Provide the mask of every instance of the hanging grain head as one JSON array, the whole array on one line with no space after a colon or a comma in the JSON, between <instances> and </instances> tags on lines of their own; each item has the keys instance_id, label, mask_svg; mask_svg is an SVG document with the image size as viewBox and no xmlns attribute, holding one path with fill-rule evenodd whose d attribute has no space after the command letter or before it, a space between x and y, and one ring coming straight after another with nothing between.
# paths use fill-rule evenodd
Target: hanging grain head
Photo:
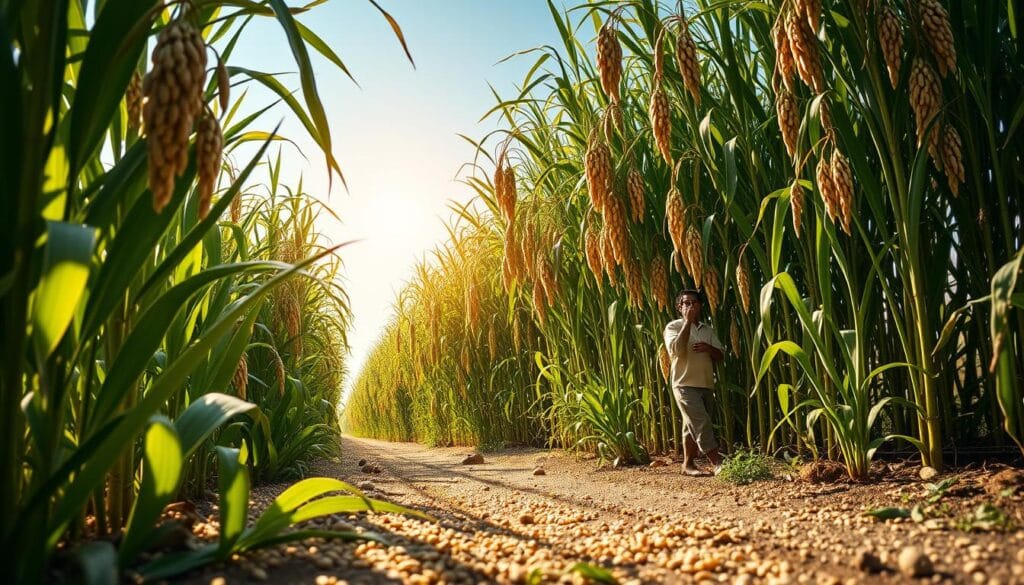
<instances>
[{"instance_id":1,"label":"hanging grain head","mask_svg":"<svg viewBox=\"0 0 1024 585\"><path fill-rule=\"evenodd\" d=\"M487 338L488 342L489 358L491 362L494 362L497 356L497 338L495 326L491 324L488 330L488 336Z\"/></svg>"},{"instance_id":2,"label":"hanging grain head","mask_svg":"<svg viewBox=\"0 0 1024 585\"><path fill-rule=\"evenodd\" d=\"M816 181L823 200L827 214L830 220L834 221L840 217L840 210L838 209L836 191L832 178L831 168L827 157L822 153L816 168Z\"/></svg>"},{"instance_id":3,"label":"hanging grain head","mask_svg":"<svg viewBox=\"0 0 1024 585\"><path fill-rule=\"evenodd\" d=\"M629 252L629 240L625 205L621 197L616 194L611 196L606 202L605 215L605 225L609 233L615 258L619 265L624 265L625 259Z\"/></svg>"},{"instance_id":4,"label":"hanging grain head","mask_svg":"<svg viewBox=\"0 0 1024 585\"><path fill-rule=\"evenodd\" d=\"M916 58L913 63L910 75L910 102L915 115L918 143L919 148L924 143L925 135L931 122L940 110L942 103L942 93L939 79L934 70L924 59ZM939 133L937 128L931 135L935 138Z\"/></svg>"},{"instance_id":5,"label":"hanging grain head","mask_svg":"<svg viewBox=\"0 0 1024 585\"><path fill-rule=\"evenodd\" d=\"M798 16L795 12L791 12L787 20L787 32L798 75L807 86L813 89L815 93L821 93L825 91L824 80L817 43L817 38L805 19Z\"/></svg>"},{"instance_id":6,"label":"hanging grain head","mask_svg":"<svg viewBox=\"0 0 1024 585\"><path fill-rule=\"evenodd\" d=\"M635 168L631 168L627 177L627 189L630 205L630 212L631 218L634 223L640 223L643 221L645 209L645 185L642 175Z\"/></svg>"},{"instance_id":7,"label":"hanging grain head","mask_svg":"<svg viewBox=\"0 0 1024 585\"><path fill-rule=\"evenodd\" d=\"M788 155L792 158L796 157L799 134L800 117L796 100L793 94L787 90L783 89L776 94L776 100L777 122L779 126L785 147Z\"/></svg>"},{"instance_id":8,"label":"hanging grain head","mask_svg":"<svg viewBox=\"0 0 1024 585\"><path fill-rule=\"evenodd\" d=\"M831 170L832 181L835 188L836 198L844 231L849 235L851 232L852 212L854 189L852 170L846 157L837 148L832 151Z\"/></svg>"},{"instance_id":9,"label":"hanging grain head","mask_svg":"<svg viewBox=\"0 0 1024 585\"><path fill-rule=\"evenodd\" d=\"M597 211L603 213L605 202L609 195L608 190L612 180L612 173L613 169L610 149L601 137L601 133L595 127L591 132L588 142L588 149L585 155L585 171L589 196L594 207Z\"/></svg>"},{"instance_id":10,"label":"hanging grain head","mask_svg":"<svg viewBox=\"0 0 1024 585\"><path fill-rule=\"evenodd\" d=\"M198 191L199 197L198 214L200 219L204 219L208 213L216 181L220 171L223 140L223 135L217 118L206 111L199 121L196 136L196 161L198 169Z\"/></svg>"},{"instance_id":11,"label":"hanging grain head","mask_svg":"<svg viewBox=\"0 0 1024 585\"><path fill-rule=\"evenodd\" d=\"M670 167L674 164L671 152L671 119L669 101L659 78L656 78L651 92L649 110L650 121L656 145L663 158Z\"/></svg>"},{"instance_id":12,"label":"hanging grain head","mask_svg":"<svg viewBox=\"0 0 1024 585\"><path fill-rule=\"evenodd\" d=\"M504 161L504 151L498 156L493 177L493 189L496 205L504 216L507 206L505 199L508 190L505 185L506 176L503 169Z\"/></svg>"},{"instance_id":13,"label":"hanging grain head","mask_svg":"<svg viewBox=\"0 0 1024 585\"><path fill-rule=\"evenodd\" d=\"M539 321L542 326L546 324L546 315L547 301L545 297L545 293L543 287L539 282L535 282L533 286L532 297L533 304Z\"/></svg>"},{"instance_id":14,"label":"hanging grain head","mask_svg":"<svg viewBox=\"0 0 1024 585\"><path fill-rule=\"evenodd\" d=\"M943 5L937 0L921 0L918 4L921 28L924 32L924 36L933 53L935 60L938 64L940 73L943 78L956 70L956 63L957 59L955 46L948 13Z\"/></svg>"},{"instance_id":15,"label":"hanging grain head","mask_svg":"<svg viewBox=\"0 0 1024 585\"><path fill-rule=\"evenodd\" d=\"M806 20L808 25L813 32L820 31L822 11L821 0L796 0L796 10L803 15Z\"/></svg>"},{"instance_id":16,"label":"hanging grain head","mask_svg":"<svg viewBox=\"0 0 1024 585\"><path fill-rule=\"evenodd\" d=\"M736 319L732 319L730 326L730 337L732 350L734 355L739 356L741 347L741 339L738 325Z\"/></svg>"},{"instance_id":17,"label":"hanging grain head","mask_svg":"<svg viewBox=\"0 0 1024 585\"><path fill-rule=\"evenodd\" d=\"M799 182L798 177L791 186L790 201L794 231L797 237L800 238L802 231L802 217L804 206L804 196L803 189Z\"/></svg>"},{"instance_id":18,"label":"hanging grain head","mask_svg":"<svg viewBox=\"0 0 1024 585\"><path fill-rule=\"evenodd\" d=\"M460 360L463 371L467 374L470 372L471 367L471 358L469 350L468 343L464 343L462 347Z\"/></svg>"},{"instance_id":19,"label":"hanging grain head","mask_svg":"<svg viewBox=\"0 0 1024 585\"><path fill-rule=\"evenodd\" d=\"M233 198L230 205L230 216L232 223L236 224L240 223L242 210L242 193L238 192Z\"/></svg>"},{"instance_id":20,"label":"hanging grain head","mask_svg":"<svg viewBox=\"0 0 1024 585\"><path fill-rule=\"evenodd\" d=\"M881 51L892 87L897 88L902 61L903 37L903 28L899 18L890 5L884 4L878 12L877 21L877 27Z\"/></svg>"},{"instance_id":21,"label":"hanging grain head","mask_svg":"<svg viewBox=\"0 0 1024 585\"><path fill-rule=\"evenodd\" d=\"M668 269L664 260L661 256L655 256L651 263L650 270L650 286L652 295L659 309L665 311L670 309L669 296L669 290Z\"/></svg>"},{"instance_id":22,"label":"hanging grain head","mask_svg":"<svg viewBox=\"0 0 1024 585\"><path fill-rule=\"evenodd\" d=\"M143 104L142 76L136 69L133 73L125 94L127 117L127 126L130 132L137 132L141 129Z\"/></svg>"},{"instance_id":23,"label":"hanging grain head","mask_svg":"<svg viewBox=\"0 0 1024 585\"><path fill-rule=\"evenodd\" d=\"M601 248L600 234L594 231L592 227L588 227L584 238L585 254L587 265L595 279L600 290L602 285L604 269Z\"/></svg>"},{"instance_id":24,"label":"hanging grain head","mask_svg":"<svg viewBox=\"0 0 1024 585\"><path fill-rule=\"evenodd\" d=\"M604 268L609 280L610 284L613 288L617 286L618 282L617 278L616 269L617 264L611 239L607 225L602 228L600 237L601 245L601 250Z\"/></svg>"},{"instance_id":25,"label":"hanging grain head","mask_svg":"<svg viewBox=\"0 0 1024 585\"><path fill-rule=\"evenodd\" d=\"M965 180L965 174L962 156L962 147L960 135L952 125L945 125L942 140L942 169L946 175L950 189L955 196L958 195L959 187Z\"/></svg>"},{"instance_id":26,"label":"hanging grain head","mask_svg":"<svg viewBox=\"0 0 1024 585\"><path fill-rule=\"evenodd\" d=\"M658 351L660 368L663 379L667 382L670 380L671 368L671 361L668 352L664 345L660 345Z\"/></svg>"},{"instance_id":27,"label":"hanging grain head","mask_svg":"<svg viewBox=\"0 0 1024 585\"><path fill-rule=\"evenodd\" d=\"M686 226L685 219L685 208L683 203L681 194L677 188L673 186L668 193L666 197L666 216L670 237L675 251L681 254L685 253L686 248L685 243Z\"/></svg>"},{"instance_id":28,"label":"hanging grain head","mask_svg":"<svg viewBox=\"0 0 1024 585\"><path fill-rule=\"evenodd\" d=\"M824 134L827 136L832 136L835 132L832 122L831 108L829 99L824 97L818 101L818 115L820 124Z\"/></svg>"},{"instance_id":29,"label":"hanging grain head","mask_svg":"<svg viewBox=\"0 0 1024 585\"><path fill-rule=\"evenodd\" d=\"M475 333L478 327L480 316L480 302L476 284L471 279L465 288L466 292L466 299L465 299L467 314L466 313L467 324L469 331Z\"/></svg>"},{"instance_id":30,"label":"hanging grain head","mask_svg":"<svg viewBox=\"0 0 1024 585\"><path fill-rule=\"evenodd\" d=\"M641 306L643 302L643 277L641 268L638 262L631 256L627 256L624 260L623 265L629 304L635 307Z\"/></svg>"},{"instance_id":31,"label":"hanging grain head","mask_svg":"<svg viewBox=\"0 0 1024 585\"><path fill-rule=\"evenodd\" d=\"M736 264L736 279L737 289L741 307L745 313L749 312L750 302L750 284L749 269L744 261L741 257Z\"/></svg>"},{"instance_id":32,"label":"hanging grain head","mask_svg":"<svg viewBox=\"0 0 1024 585\"><path fill-rule=\"evenodd\" d=\"M517 197L517 185L515 173L513 167L506 162L506 164L502 171L504 175L503 186L506 191L504 198L506 207L504 211L507 221L512 221L515 216L515 209Z\"/></svg>"},{"instance_id":33,"label":"hanging grain head","mask_svg":"<svg viewBox=\"0 0 1024 585\"><path fill-rule=\"evenodd\" d=\"M521 348L521 336L522 338L520 318L517 313L513 318L513 345L516 351L519 352Z\"/></svg>"},{"instance_id":34,"label":"hanging grain head","mask_svg":"<svg viewBox=\"0 0 1024 585\"><path fill-rule=\"evenodd\" d=\"M677 250L672 251L672 264L676 272L679 276L683 276L688 273L684 264L684 254Z\"/></svg>"},{"instance_id":35,"label":"hanging grain head","mask_svg":"<svg viewBox=\"0 0 1024 585\"><path fill-rule=\"evenodd\" d=\"M699 107L701 100L701 75L700 68L697 58L697 48L688 27L688 23L683 15L679 17L679 30L676 41L675 52L676 61L686 89L692 96L695 106Z\"/></svg>"},{"instance_id":36,"label":"hanging grain head","mask_svg":"<svg viewBox=\"0 0 1024 585\"><path fill-rule=\"evenodd\" d=\"M697 287L701 286L704 275L703 254L702 238L700 232L696 227L691 225L687 230L685 254L686 258L686 266Z\"/></svg>"},{"instance_id":37,"label":"hanging grain head","mask_svg":"<svg viewBox=\"0 0 1024 585\"><path fill-rule=\"evenodd\" d=\"M780 12L772 29L774 47L776 56L775 71L776 76L781 79L784 85L789 92L794 92L794 81L796 77L796 66L786 25L785 19Z\"/></svg>"},{"instance_id":38,"label":"hanging grain head","mask_svg":"<svg viewBox=\"0 0 1024 585\"><path fill-rule=\"evenodd\" d=\"M279 396L284 396L286 381L286 372L284 363L280 355L275 349L272 353L275 370L275 378L276 378Z\"/></svg>"},{"instance_id":39,"label":"hanging grain head","mask_svg":"<svg viewBox=\"0 0 1024 585\"><path fill-rule=\"evenodd\" d=\"M597 64L602 88L612 102L619 102L619 90L622 74L622 50L615 25L616 17L610 17L600 29L597 40Z\"/></svg>"},{"instance_id":40,"label":"hanging grain head","mask_svg":"<svg viewBox=\"0 0 1024 585\"><path fill-rule=\"evenodd\" d=\"M235 389L238 397L244 400L247 399L248 369L246 355L244 352L240 357L240 358L232 378L232 385Z\"/></svg>"},{"instance_id":41,"label":"hanging grain head","mask_svg":"<svg viewBox=\"0 0 1024 585\"><path fill-rule=\"evenodd\" d=\"M702 280L705 292L711 311L712 315L716 314L719 305L721 290L718 275L716 270L709 265L706 269Z\"/></svg>"},{"instance_id":42,"label":"hanging grain head","mask_svg":"<svg viewBox=\"0 0 1024 585\"><path fill-rule=\"evenodd\" d=\"M144 125L147 136L148 164L148 185L153 196L153 209L159 213L167 205L173 194L175 177L181 176L188 164L189 140L195 118L203 108L203 93L206 75L206 54L204 42L198 30L185 18L179 18L170 22L159 34L151 57L152 67L143 82L143 111Z\"/></svg>"},{"instance_id":43,"label":"hanging grain head","mask_svg":"<svg viewBox=\"0 0 1024 585\"><path fill-rule=\"evenodd\" d=\"M558 293L556 278L552 265L546 254L540 252L536 257L537 275L538 273L537 281L543 287L548 306L552 305Z\"/></svg>"},{"instance_id":44,"label":"hanging grain head","mask_svg":"<svg viewBox=\"0 0 1024 585\"><path fill-rule=\"evenodd\" d=\"M515 227L513 223L509 223L505 229L504 251L505 261L508 267L509 276L512 280L521 281L523 274L523 268L520 264L521 249L516 239Z\"/></svg>"},{"instance_id":45,"label":"hanging grain head","mask_svg":"<svg viewBox=\"0 0 1024 585\"><path fill-rule=\"evenodd\" d=\"M527 276L531 279L536 279L535 263L531 261L536 257L536 239L537 235L533 222L527 222L524 227L521 244L521 250L522 258L526 259L526 270Z\"/></svg>"}]
</instances>

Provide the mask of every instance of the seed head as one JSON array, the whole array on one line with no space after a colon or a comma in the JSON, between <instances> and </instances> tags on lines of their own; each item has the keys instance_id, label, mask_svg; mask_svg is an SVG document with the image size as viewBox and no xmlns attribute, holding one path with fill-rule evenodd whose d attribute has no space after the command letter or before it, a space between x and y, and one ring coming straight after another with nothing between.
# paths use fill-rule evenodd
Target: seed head
<instances>
[{"instance_id":1,"label":"seed head","mask_svg":"<svg viewBox=\"0 0 1024 585\"><path fill-rule=\"evenodd\" d=\"M824 203L828 217L834 221L839 215L839 211L837 205L837 199L833 182L830 165L826 156L822 154L816 168L816 181Z\"/></svg>"},{"instance_id":2,"label":"seed head","mask_svg":"<svg viewBox=\"0 0 1024 585\"><path fill-rule=\"evenodd\" d=\"M798 239L801 235L801 223L804 206L804 192L797 178L791 186L790 205L791 203L792 220L795 233Z\"/></svg>"},{"instance_id":3,"label":"seed head","mask_svg":"<svg viewBox=\"0 0 1024 585\"><path fill-rule=\"evenodd\" d=\"M615 257L618 264L624 266L626 257L629 252L629 240L627 228L627 217L624 204L621 198L617 195L613 195L607 200L605 210L605 225L608 231Z\"/></svg>"},{"instance_id":4,"label":"seed head","mask_svg":"<svg viewBox=\"0 0 1024 585\"><path fill-rule=\"evenodd\" d=\"M701 234L695 226L691 225L687 230L686 245L686 265L696 286L700 287L705 274L703 262L703 250Z\"/></svg>"},{"instance_id":5,"label":"seed head","mask_svg":"<svg viewBox=\"0 0 1024 585\"><path fill-rule=\"evenodd\" d=\"M680 25L676 43L675 52L676 61L685 86L692 97L695 105L699 108L701 99L700 87L701 77L700 68L697 58L697 48L684 17L679 19Z\"/></svg>"},{"instance_id":6,"label":"seed head","mask_svg":"<svg viewBox=\"0 0 1024 585\"><path fill-rule=\"evenodd\" d=\"M543 286L539 283L534 283L533 287L532 296L533 305L539 321L542 326L546 324L546 313L547 303Z\"/></svg>"},{"instance_id":7,"label":"seed head","mask_svg":"<svg viewBox=\"0 0 1024 585\"><path fill-rule=\"evenodd\" d=\"M671 118L668 98L661 84L661 79L656 77L650 98L649 111L650 121L656 144L663 158L670 167L674 164L671 152Z\"/></svg>"},{"instance_id":8,"label":"seed head","mask_svg":"<svg viewBox=\"0 0 1024 585\"><path fill-rule=\"evenodd\" d=\"M650 270L650 286L652 295L659 309L665 311L670 309L669 294L668 270L664 260L661 256L655 256L651 263Z\"/></svg>"},{"instance_id":9,"label":"seed head","mask_svg":"<svg viewBox=\"0 0 1024 585\"><path fill-rule=\"evenodd\" d=\"M919 14L921 21L921 25L926 41L933 51L935 59L938 64L940 73L944 79L948 73L955 72L957 57L948 12L938 0L919 0Z\"/></svg>"},{"instance_id":10,"label":"seed head","mask_svg":"<svg viewBox=\"0 0 1024 585\"><path fill-rule=\"evenodd\" d=\"M788 155L792 158L796 156L799 136L800 117L795 97L787 90L783 89L776 94L776 100L777 120Z\"/></svg>"},{"instance_id":11,"label":"seed head","mask_svg":"<svg viewBox=\"0 0 1024 585\"><path fill-rule=\"evenodd\" d=\"M837 148L832 151L831 170L831 176L836 195L836 201L844 230L847 234L851 233L852 210L853 200L853 178L851 168L846 157Z\"/></svg>"},{"instance_id":12,"label":"seed head","mask_svg":"<svg viewBox=\"0 0 1024 585\"><path fill-rule=\"evenodd\" d=\"M903 37L903 29L899 18L894 10L886 3L878 13L877 26L881 50L886 66L891 85L895 89L898 85L902 59Z\"/></svg>"},{"instance_id":13,"label":"seed head","mask_svg":"<svg viewBox=\"0 0 1024 585\"><path fill-rule=\"evenodd\" d=\"M717 271L709 266L704 272L702 282L712 315L716 314L720 298L720 286Z\"/></svg>"},{"instance_id":14,"label":"seed head","mask_svg":"<svg viewBox=\"0 0 1024 585\"><path fill-rule=\"evenodd\" d=\"M796 0L796 9L805 17L812 32L817 32L820 28L822 11L821 0Z\"/></svg>"},{"instance_id":15,"label":"seed head","mask_svg":"<svg viewBox=\"0 0 1024 585\"><path fill-rule=\"evenodd\" d=\"M198 212L200 220L205 218L209 210L212 195L220 169L223 140L221 128L217 119L207 111L199 120L196 138L196 155L198 171L198 178L199 206Z\"/></svg>"},{"instance_id":16,"label":"seed head","mask_svg":"<svg viewBox=\"0 0 1024 585\"><path fill-rule=\"evenodd\" d=\"M950 189L955 196L958 195L959 187L965 180L965 174L962 156L962 147L960 135L952 125L946 125L943 135L942 150L942 168L946 175Z\"/></svg>"},{"instance_id":17,"label":"seed head","mask_svg":"<svg viewBox=\"0 0 1024 585\"><path fill-rule=\"evenodd\" d=\"M600 289L602 285L603 274L604 270L603 261L601 250L601 240L600 235L591 228L588 228L585 237L585 250L586 262Z\"/></svg>"},{"instance_id":18,"label":"seed head","mask_svg":"<svg viewBox=\"0 0 1024 585\"><path fill-rule=\"evenodd\" d=\"M142 83L142 77L136 69L133 73L126 92L127 127L131 131L137 132L141 129L143 104Z\"/></svg>"},{"instance_id":19,"label":"seed head","mask_svg":"<svg viewBox=\"0 0 1024 585\"><path fill-rule=\"evenodd\" d=\"M643 221L645 209L645 186L642 175L635 168L631 168L627 178L627 189L630 205L630 212L631 218L634 223L640 223Z\"/></svg>"},{"instance_id":20,"label":"seed head","mask_svg":"<svg viewBox=\"0 0 1024 585\"><path fill-rule=\"evenodd\" d=\"M599 212L603 212L606 199L610 198L610 187L612 183L612 159L610 150L601 137L600 133L596 128L591 132L588 142L588 148L585 158L585 171L588 187L589 196L595 209Z\"/></svg>"},{"instance_id":21,"label":"seed head","mask_svg":"<svg viewBox=\"0 0 1024 585\"><path fill-rule=\"evenodd\" d=\"M232 384L236 391L239 398L246 400L247 396L248 371L246 353L245 355L244 351L239 360L232 378Z\"/></svg>"},{"instance_id":22,"label":"seed head","mask_svg":"<svg viewBox=\"0 0 1024 585\"><path fill-rule=\"evenodd\" d=\"M738 262L736 268L736 273L737 289L742 308L744 312L749 312L750 300L750 284L749 271L745 263L741 258Z\"/></svg>"},{"instance_id":23,"label":"seed head","mask_svg":"<svg viewBox=\"0 0 1024 585\"><path fill-rule=\"evenodd\" d=\"M623 263L623 267L625 278L629 304L635 307L639 307L642 303L643 297L642 276L639 264L631 257L626 257Z\"/></svg>"},{"instance_id":24,"label":"seed head","mask_svg":"<svg viewBox=\"0 0 1024 585\"><path fill-rule=\"evenodd\" d=\"M154 210L161 212L173 195L175 178L183 174L188 162L189 138L195 118L202 111L205 80L206 56L205 45L201 35L187 19L179 18L169 23L160 33L151 57L152 67L143 82L143 111L144 125L147 136L148 164L148 186L153 195Z\"/></svg>"},{"instance_id":25,"label":"seed head","mask_svg":"<svg viewBox=\"0 0 1024 585\"><path fill-rule=\"evenodd\" d=\"M488 334L488 342L489 358L491 362L495 361L497 354L497 346L496 331L493 324L489 327Z\"/></svg>"},{"instance_id":26,"label":"seed head","mask_svg":"<svg viewBox=\"0 0 1024 585\"><path fill-rule=\"evenodd\" d=\"M611 236L607 224L601 229L601 250L604 268L609 280L610 284L613 288L617 286L618 282L615 268L617 265Z\"/></svg>"},{"instance_id":27,"label":"seed head","mask_svg":"<svg viewBox=\"0 0 1024 585\"><path fill-rule=\"evenodd\" d=\"M775 23L772 29L774 46L776 55L775 72L779 79L780 78L788 91L794 92L794 80L796 76L796 66L784 18L780 14L776 19Z\"/></svg>"},{"instance_id":28,"label":"seed head","mask_svg":"<svg viewBox=\"0 0 1024 585\"><path fill-rule=\"evenodd\" d=\"M670 190L666 197L666 217L668 225L670 237L672 241L674 250L681 254L685 253L686 248L685 243L686 227L685 220L685 208L679 190L673 186Z\"/></svg>"},{"instance_id":29,"label":"seed head","mask_svg":"<svg viewBox=\"0 0 1024 585\"><path fill-rule=\"evenodd\" d=\"M617 31L614 25L614 18L609 18L602 27L599 32L597 40L597 64L602 87L612 102L619 102L619 90L622 73L622 49L618 39Z\"/></svg>"},{"instance_id":30,"label":"seed head","mask_svg":"<svg viewBox=\"0 0 1024 585\"><path fill-rule=\"evenodd\" d=\"M942 94L940 82L934 70L924 59L916 58L913 63L910 75L910 102L915 114L918 143L919 148L924 142L925 134L931 121L940 110L942 103ZM937 130L932 135L938 135Z\"/></svg>"},{"instance_id":31,"label":"seed head","mask_svg":"<svg viewBox=\"0 0 1024 585\"><path fill-rule=\"evenodd\" d=\"M787 22L787 31L793 56L797 66L797 71L804 84L813 89L815 93L822 93L825 89L824 79L817 44L817 38L804 17L800 19L796 13L790 13Z\"/></svg>"}]
</instances>

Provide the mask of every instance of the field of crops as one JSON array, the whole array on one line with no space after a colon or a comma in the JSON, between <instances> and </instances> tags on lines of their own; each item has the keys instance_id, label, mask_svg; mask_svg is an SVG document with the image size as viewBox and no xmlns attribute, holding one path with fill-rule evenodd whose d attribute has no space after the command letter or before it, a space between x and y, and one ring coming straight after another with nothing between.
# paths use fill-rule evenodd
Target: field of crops
<instances>
[{"instance_id":1,"label":"field of crops","mask_svg":"<svg viewBox=\"0 0 1024 585\"><path fill-rule=\"evenodd\" d=\"M306 507L311 498L354 489L335 478L297 482L257 524L246 526L250 483L301 479L312 461L336 453L339 444L337 406L345 370L350 307L338 280L338 250L317 233L317 217L330 211L319 198L281 180L281 137L266 115L273 105L302 122L337 182L341 176L309 59L314 49L347 73L334 51L300 22L319 2L295 9L282 2L17 0L0 2L0 189L4 197L0 267L0 328L4 352L0 380L0 544L8 555L3 577L11 583L35 583L80 572L88 583L112 583L128 569L150 580L171 576L242 551L281 542L280 531L299 519L367 507L369 501L350 493ZM272 75L230 65L235 44L255 18L275 20L288 40L303 91L301 101ZM204 497L211 488L219 495L220 529L216 541L161 556L151 554L160 543L181 542L188 527L167 517L166 504ZM264 86L277 101L247 103L247 90Z\"/></svg>"},{"instance_id":2,"label":"field of crops","mask_svg":"<svg viewBox=\"0 0 1024 585\"><path fill-rule=\"evenodd\" d=\"M551 5L563 45L540 47L516 56L532 63L518 93L499 100L490 112L505 129L481 138L468 184L478 195L474 203L456 208L449 241L439 246L395 300L396 315L357 377L342 426L358 436L486 447L516 442L584 449L609 460L640 462L678 447L682 422L665 381L667 356L660 340L676 289L694 286L704 290L712 324L731 349L718 374L716 421L726 442L763 452L841 459L852 478L865 478L878 450L919 455L923 464L941 469L945 451L993 448L1012 453L1024 442L1024 323L1019 278L1023 258L1024 50L1015 3L924 0L796 0L659 3L639 1L588 3L563 12Z\"/></svg>"}]
</instances>

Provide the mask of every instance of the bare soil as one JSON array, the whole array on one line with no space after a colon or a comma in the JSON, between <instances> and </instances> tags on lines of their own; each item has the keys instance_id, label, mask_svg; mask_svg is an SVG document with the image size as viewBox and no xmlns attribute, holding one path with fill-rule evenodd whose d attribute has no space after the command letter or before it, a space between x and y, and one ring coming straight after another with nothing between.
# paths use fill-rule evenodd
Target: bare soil
<instances>
[{"instance_id":1,"label":"bare soil","mask_svg":"<svg viewBox=\"0 0 1024 585\"><path fill-rule=\"evenodd\" d=\"M326 462L316 472L365 487L369 495L430 513L436 522L386 513L337 516L323 520L319 527L374 532L384 537L389 545L316 540L245 555L226 565L210 567L185 579L191 583L444 583L582 582L584 577L571 569L580 561L605 568L622 583L881 583L934 582L1024 584L1024 471L998 466L958 471L957 480L936 502L927 503L930 493L913 465L880 465L872 483L810 483L793 476L737 487L712 477L683 477L679 464L614 469L558 451L510 449L484 454L483 464L463 465L462 460L473 451L465 448L436 448L345 437L342 461ZM918 547L933 567L914 579L900 570L899 556L909 547ZM908 508L921 504L917 517L883 521L863 514L866 510L888 506ZM984 504L996 507L998 520L1013 523L1009 529L982 520L966 521ZM253 503L261 508L286 485L258 488ZM379 470L364 474L357 464L362 459Z\"/></svg>"}]
</instances>

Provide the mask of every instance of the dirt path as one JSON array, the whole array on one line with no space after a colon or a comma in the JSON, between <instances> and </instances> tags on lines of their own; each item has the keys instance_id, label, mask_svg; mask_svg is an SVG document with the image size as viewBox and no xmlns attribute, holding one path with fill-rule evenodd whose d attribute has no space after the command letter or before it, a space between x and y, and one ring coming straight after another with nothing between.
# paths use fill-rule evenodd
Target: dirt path
<instances>
[{"instance_id":1,"label":"dirt path","mask_svg":"<svg viewBox=\"0 0 1024 585\"><path fill-rule=\"evenodd\" d=\"M1024 533L966 532L951 528L942 515L953 518L993 499L985 488L993 473L963 475L940 504L926 509L932 520L918 523L908 519L884 522L862 515L867 508L920 501L924 482L894 477L870 485L818 484L777 480L736 487L712 478L683 478L677 463L657 468L598 469L594 461L579 461L564 453L529 449L508 450L486 455L483 465L462 465L467 448L430 449L419 445L344 438L344 461L326 464L317 472L364 485L374 496L431 513L438 523L388 514L336 517L325 520L326 527L374 531L385 536L392 546L318 541L256 553L227 567L213 567L189 580L199 583L265 580L275 583L385 583L572 582L571 568L579 561L607 567L622 582L844 583L851 582L908 582L898 570L900 553L908 546L919 546L935 567L924 580L972 583L1024 583ZM1000 509L1019 519L1023 507L1020 494L1011 496L1004 490L998 498ZM380 468L380 473L363 474L356 465L361 458ZM270 485L257 495L257 501L269 498L281 488ZM539 466L546 474L533 475Z\"/></svg>"}]
</instances>

